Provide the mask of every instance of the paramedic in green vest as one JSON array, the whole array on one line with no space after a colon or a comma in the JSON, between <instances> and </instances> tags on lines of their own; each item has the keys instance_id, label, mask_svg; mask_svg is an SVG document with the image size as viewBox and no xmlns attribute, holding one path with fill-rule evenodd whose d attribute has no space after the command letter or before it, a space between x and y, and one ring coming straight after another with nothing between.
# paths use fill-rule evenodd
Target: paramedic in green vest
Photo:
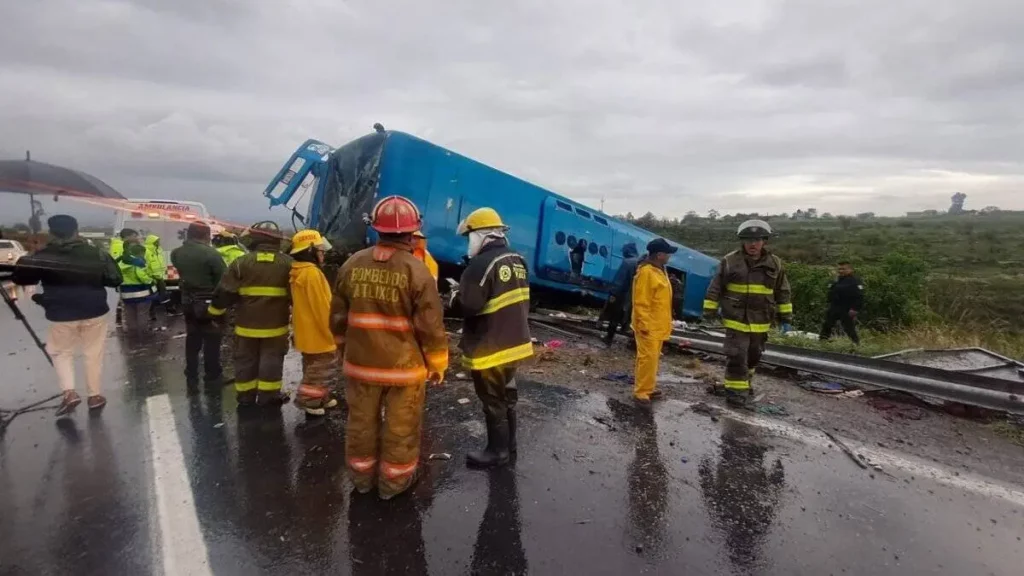
<instances>
[{"instance_id":1,"label":"paramedic in green vest","mask_svg":"<svg viewBox=\"0 0 1024 576\"><path fill-rule=\"evenodd\" d=\"M124 251L124 246L126 242L130 243L139 241L139 234L135 229L125 228L120 231L118 235L112 238L110 242L109 251L111 258L119 264ZM116 307L115 322L116 326L121 326L123 317L123 304L119 301Z\"/></svg>"},{"instance_id":2,"label":"paramedic in green vest","mask_svg":"<svg viewBox=\"0 0 1024 576\"><path fill-rule=\"evenodd\" d=\"M156 294L151 301L149 309L149 318L152 323L157 320L156 309L160 303L169 304L166 286L166 263L160 243L160 237L154 234L149 234L145 239L144 244L146 251L145 255L147 271L152 278L156 287Z\"/></svg>"},{"instance_id":3,"label":"paramedic in green vest","mask_svg":"<svg viewBox=\"0 0 1024 576\"><path fill-rule=\"evenodd\" d=\"M144 310L154 298L155 282L148 270L146 259L146 249L142 244L125 242L124 251L118 263L123 279L120 289L121 299L124 310L123 314L124 328L129 336L140 336L145 328L143 317Z\"/></svg>"}]
</instances>

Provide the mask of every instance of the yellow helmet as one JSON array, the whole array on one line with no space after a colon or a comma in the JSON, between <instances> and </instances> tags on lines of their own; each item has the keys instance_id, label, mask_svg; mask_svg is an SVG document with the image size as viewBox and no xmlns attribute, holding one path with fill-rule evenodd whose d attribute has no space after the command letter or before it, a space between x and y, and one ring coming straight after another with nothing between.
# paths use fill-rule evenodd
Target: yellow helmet
<instances>
[{"instance_id":1,"label":"yellow helmet","mask_svg":"<svg viewBox=\"0 0 1024 576\"><path fill-rule=\"evenodd\" d=\"M509 229L502 221L499 215L494 209L485 207L477 209L468 215L459 225L457 231L458 234L464 236L476 230L499 228L505 230Z\"/></svg>"},{"instance_id":2,"label":"yellow helmet","mask_svg":"<svg viewBox=\"0 0 1024 576\"><path fill-rule=\"evenodd\" d=\"M292 237L290 253L295 254L306 250L312 247L317 247L325 251L331 249L330 243L316 230L307 229L300 231Z\"/></svg>"}]
</instances>

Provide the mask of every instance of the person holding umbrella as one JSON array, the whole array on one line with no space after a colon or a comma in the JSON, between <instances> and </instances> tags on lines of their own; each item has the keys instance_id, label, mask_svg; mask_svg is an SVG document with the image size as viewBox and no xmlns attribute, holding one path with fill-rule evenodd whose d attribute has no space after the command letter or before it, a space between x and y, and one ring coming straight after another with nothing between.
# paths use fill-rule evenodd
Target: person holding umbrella
<instances>
[{"instance_id":1,"label":"person holding umbrella","mask_svg":"<svg viewBox=\"0 0 1024 576\"><path fill-rule=\"evenodd\" d=\"M119 287L122 282L122 275L113 259L78 236L78 222L70 215L55 215L48 219L49 232L52 238L46 246L34 254L21 258L15 267L13 281L20 285L34 285L42 281L43 292L33 296L33 300L44 308L46 317L51 323L49 341L46 347L52 358L63 394L57 415L66 415L82 402L75 389L74 358L76 351L81 350L85 361L89 410L101 409L106 403L100 387L107 326L106 315L109 311L106 288Z\"/></svg>"}]
</instances>

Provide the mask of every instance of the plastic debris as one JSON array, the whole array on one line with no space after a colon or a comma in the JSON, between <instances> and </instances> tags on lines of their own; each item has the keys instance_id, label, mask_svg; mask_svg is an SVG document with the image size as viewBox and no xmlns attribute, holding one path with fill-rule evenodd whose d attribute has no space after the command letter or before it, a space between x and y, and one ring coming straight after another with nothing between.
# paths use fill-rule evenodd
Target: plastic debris
<instances>
[{"instance_id":1,"label":"plastic debris","mask_svg":"<svg viewBox=\"0 0 1024 576\"><path fill-rule=\"evenodd\" d=\"M460 398L456 401L461 405L465 405L470 403L470 399L468 398Z\"/></svg>"},{"instance_id":2,"label":"plastic debris","mask_svg":"<svg viewBox=\"0 0 1024 576\"><path fill-rule=\"evenodd\" d=\"M448 453L433 453L428 456L428 461L446 461L451 460L452 456Z\"/></svg>"},{"instance_id":3,"label":"plastic debris","mask_svg":"<svg viewBox=\"0 0 1024 576\"><path fill-rule=\"evenodd\" d=\"M555 349L561 348L564 344L564 341L555 339L557 340L551 340L545 343L543 347Z\"/></svg>"},{"instance_id":4,"label":"plastic debris","mask_svg":"<svg viewBox=\"0 0 1024 576\"><path fill-rule=\"evenodd\" d=\"M224 422L220 422L216 424L213 427L218 429L224 426Z\"/></svg>"},{"instance_id":5,"label":"plastic debris","mask_svg":"<svg viewBox=\"0 0 1024 576\"><path fill-rule=\"evenodd\" d=\"M841 384L837 382L829 382L813 380L809 381L800 382L799 386L804 389L810 391L823 394L840 394L846 391L846 388Z\"/></svg>"}]
</instances>

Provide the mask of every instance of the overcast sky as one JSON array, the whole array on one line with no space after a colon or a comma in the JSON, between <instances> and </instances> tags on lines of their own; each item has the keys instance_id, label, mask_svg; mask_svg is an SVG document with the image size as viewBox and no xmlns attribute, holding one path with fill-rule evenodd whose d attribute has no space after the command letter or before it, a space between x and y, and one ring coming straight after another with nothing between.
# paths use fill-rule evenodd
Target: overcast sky
<instances>
[{"instance_id":1,"label":"overcast sky","mask_svg":"<svg viewBox=\"0 0 1024 576\"><path fill-rule=\"evenodd\" d=\"M34 158L87 170L131 196L167 196L202 200L220 217L249 220L268 214L260 192L298 144L310 136L337 146L370 131L374 122L417 135L596 207L604 196L606 212L681 216L689 210L788 212L807 207L838 213L870 211L887 214L948 206L953 191L968 193L967 207L1024 208L1024 105L1024 6L1017 0L722 0L715 2L576 0L545 1L227 0L0 0L0 158L19 157L31 148ZM27 200L3 195L0 222L14 209L27 211Z\"/></svg>"}]
</instances>

